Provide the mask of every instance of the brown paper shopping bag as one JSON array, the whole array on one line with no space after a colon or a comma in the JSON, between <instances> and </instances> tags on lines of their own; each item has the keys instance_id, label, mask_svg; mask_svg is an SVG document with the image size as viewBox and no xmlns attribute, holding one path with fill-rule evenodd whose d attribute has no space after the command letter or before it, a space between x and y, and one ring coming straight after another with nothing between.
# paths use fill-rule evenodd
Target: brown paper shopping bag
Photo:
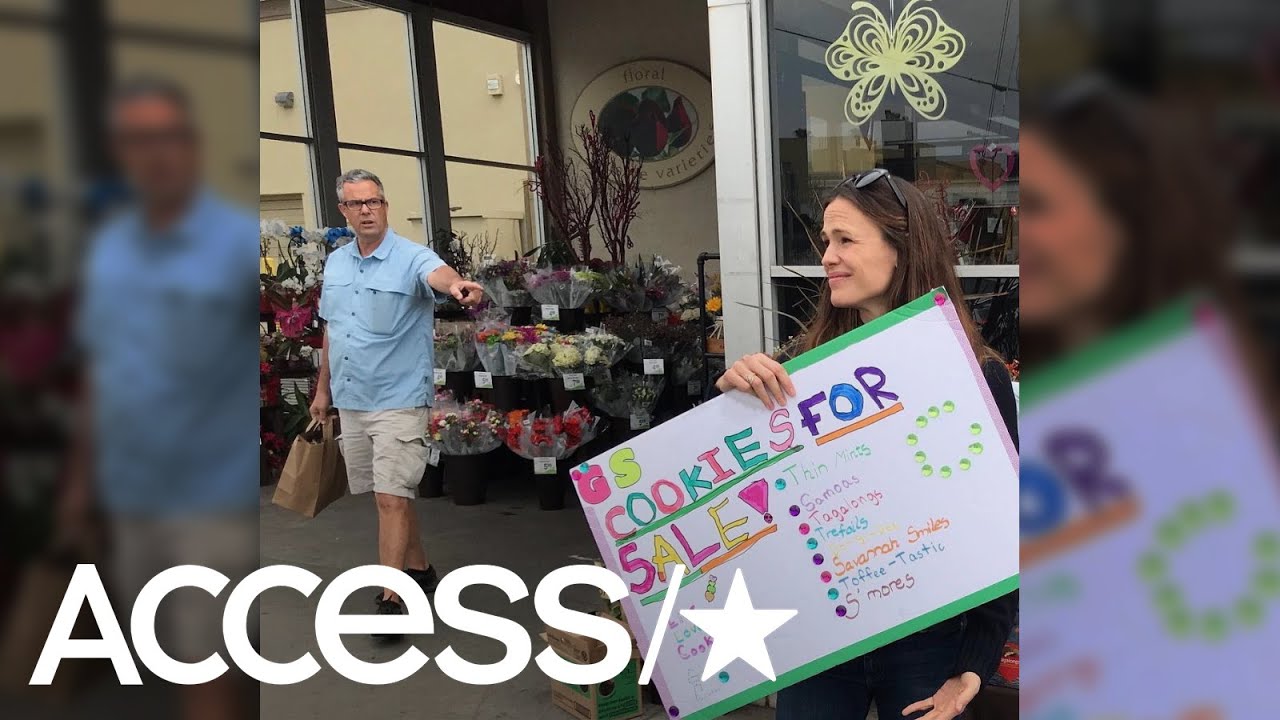
<instances>
[{"instance_id":1,"label":"brown paper shopping bag","mask_svg":"<svg viewBox=\"0 0 1280 720\"><path fill-rule=\"evenodd\" d=\"M295 439L281 474L273 499L274 504L292 510L310 518L314 517L326 507L347 493L347 477L344 463L334 436L334 421L330 419L322 423L314 422Z\"/></svg>"}]
</instances>

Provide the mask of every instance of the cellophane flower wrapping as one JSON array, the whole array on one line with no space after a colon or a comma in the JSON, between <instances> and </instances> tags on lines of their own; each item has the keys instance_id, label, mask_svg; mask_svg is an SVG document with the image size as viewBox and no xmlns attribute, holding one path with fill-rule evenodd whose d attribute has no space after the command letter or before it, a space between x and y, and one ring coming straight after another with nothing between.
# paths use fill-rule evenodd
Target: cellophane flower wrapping
<instances>
[{"instance_id":1,"label":"cellophane flower wrapping","mask_svg":"<svg viewBox=\"0 0 1280 720\"><path fill-rule=\"evenodd\" d=\"M621 312L639 312L645 310L645 288L642 280L640 266L622 265L611 269L608 288L604 293L604 300L613 310Z\"/></svg>"},{"instance_id":2,"label":"cellophane flower wrapping","mask_svg":"<svg viewBox=\"0 0 1280 720\"><path fill-rule=\"evenodd\" d=\"M651 417L656 407L658 399L664 386L665 376L656 375L650 376L626 372L622 372L615 375L611 382L597 385L591 392L592 402L612 418L629 418L636 414L646 417Z\"/></svg>"},{"instance_id":3,"label":"cellophane flower wrapping","mask_svg":"<svg viewBox=\"0 0 1280 720\"><path fill-rule=\"evenodd\" d=\"M437 326L434 342L434 367L450 371L470 371L476 369L479 363L475 344L474 331L470 326L461 326L446 332L441 332L441 328Z\"/></svg>"},{"instance_id":4,"label":"cellophane flower wrapping","mask_svg":"<svg viewBox=\"0 0 1280 720\"><path fill-rule=\"evenodd\" d=\"M525 277L531 270L529 263L523 259L500 260L491 256L483 261L476 272L476 279L483 287L487 297L491 299L496 306L507 308L528 306L532 304L532 298L525 286Z\"/></svg>"},{"instance_id":5,"label":"cellophane flower wrapping","mask_svg":"<svg viewBox=\"0 0 1280 720\"><path fill-rule=\"evenodd\" d=\"M516 345L520 336L512 327L495 326L487 326L476 333L474 344L480 362L486 371L495 376L514 376L518 368Z\"/></svg>"},{"instance_id":6,"label":"cellophane flower wrapping","mask_svg":"<svg viewBox=\"0 0 1280 720\"><path fill-rule=\"evenodd\" d=\"M580 309L608 286L608 280L603 274L585 267L572 268L540 268L526 275L526 284L534 300L540 304L555 305L563 309Z\"/></svg>"},{"instance_id":7,"label":"cellophane flower wrapping","mask_svg":"<svg viewBox=\"0 0 1280 720\"><path fill-rule=\"evenodd\" d=\"M522 377L535 379L555 377L556 372L552 363L557 334L545 325L513 328L519 336L516 342L516 352L517 374Z\"/></svg>"},{"instance_id":8,"label":"cellophane flower wrapping","mask_svg":"<svg viewBox=\"0 0 1280 720\"><path fill-rule=\"evenodd\" d=\"M661 309L678 303L684 294L685 288L680 276L681 268L655 254L649 262L641 266L641 282L643 286L645 302L641 310Z\"/></svg>"},{"instance_id":9,"label":"cellophane flower wrapping","mask_svg":"<svg viewBox=\"0 0 1280 720\"><path fill-rule=\"evenodd\" d=\"M459 406L433 411L429 427L429 438L447 455L475 455L489 452L503 444L505 429L503 416L490 405L474 399Z\"/></svg>"},{"instance_id":10,"label":"cellophane flower wrapping","mask_svg":"<svg viewBox=\"0 0 1280 720\"><path fill-rule=\"evenodd\" d=\"M505 441L508 448L521 457L528 459L551 457L563 461L584 444L595 438L599 427L599 420L589 410L574 404L563 413L550 415L532 414L525 410L514 411L507 414Z\"/></svg>"},{"instance_id":11,"label":"cellophane flower wrapping","mask_svg":"<svg viewBox=\"0 0 1280 720\"><path fill-rule=\"evenodd\" d=\"M678 385L685 385L702 371L701 355L685 349L677 353L673 359L672 366L669 370L673 380Z\"/></svg>"},{"instance_id":12,"label":"cellophane flower wrapping","mask_svg":"<svg viewBox=\"0 0 1280 720\"><path fill-rule=\"evenodd\" d=\"M593 328L576 337L586 373L599 378L607 375L607 371L619 362L626 355L630 344L615 335L608 333L597 328Z\"/></svg>"}]
</instances>

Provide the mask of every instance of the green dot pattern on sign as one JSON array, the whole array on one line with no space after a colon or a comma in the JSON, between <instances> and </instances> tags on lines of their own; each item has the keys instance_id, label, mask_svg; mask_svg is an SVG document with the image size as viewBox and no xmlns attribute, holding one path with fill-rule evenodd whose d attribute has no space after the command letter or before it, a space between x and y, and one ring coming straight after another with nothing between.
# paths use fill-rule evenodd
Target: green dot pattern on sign
<instances>
[{"instance_id":1,"label":"green dot pattern on sign","mask_svg":"<svg viewBox=\"0 0 1280 720\"><path fill-rule=\"evenodd\" d=\"M1214 643L1226 640L1234 630L1252 628L1261 624L1266 616L1265 601L1280 598L1280 535L1270 529L1259 533L1252 540L1252 557L1255 562L1249 585L1243 593L1222 606L1195 610L1188 608L1181 590L1171 572L1170 554L1188 544L1197 534L1232 521L1236 513L1236 505L1232 496L1224 491L1216 491L1202 499L1184 501L1156 525L1153 547L1139 557L1136 563L1137 574L1150 590L1151 599L1158 611L1168 632L1176 638L1188 640L1197 638Z\"/></svg>"},{"instance_id":2,"label":"green dot pattern on sign","mask_svg":"<svg viewBox=\"0 0 1280 720\"><path fill-rule=\"evenodd\" d=\"M926 428L929 424L930 418L937 419L944 413L950 414L956 410L956 403L951 400L946 400L939 406L929 406L923 415L916 416L915 424L920 428ZM918 450L913 453L913 458L916 463L921 465L921 474L925 477L931 477L936 469L928 462L928 454L922 450ZM937 468L938 475L943 478L949 478L954 474L953 465L943 465ZM910 447L915 447L920 443L921 437L915 433L908 433L906 437L906 444ZM973 442L967 448L968 454L977 455L982 454L983 446L978 442ZM966 457L958 460L955 464L961 470L969 470L972 466L972 461ZM970 425L970 432L974 435L979 435L981 431L981 425L975 422Z\"/></svg>"},{"instance_id":3,"label":"green dot pattern on sign","mask_svg":"<svg viewBox=\"0 0 1280 720\"><path fill-rule=\"evenodd\" d=\"M1256 539L1254 549L1257 559L1267 561L1274 561L1280 559L1280 534L1269 532L1261 535Z\"/></svg>"},{"instance_id":4,"label":"green dot pattern on sign","mask_svg":"<svg viewBox=\"0 0 1280 720\"><path fill-rule=\"evenodd\" d=\"M829 599L834 600L838 599L839 593L834 587L828 590L827 595Z\"/></svg>"},{"instance_id":5,"label":"green dot pattern on sign","mask_svg":"<svg viewBox=\"0 0 1280 720\"><path fill-rule=\"evenodd\" d=\"M1240 600L1237 604L1235 614L1241 624L1250 627L1260 625L1264 617L1264 613L1262 605L1260 601L1251 597L1247 597Z\"/></svg>"}]
</instances>

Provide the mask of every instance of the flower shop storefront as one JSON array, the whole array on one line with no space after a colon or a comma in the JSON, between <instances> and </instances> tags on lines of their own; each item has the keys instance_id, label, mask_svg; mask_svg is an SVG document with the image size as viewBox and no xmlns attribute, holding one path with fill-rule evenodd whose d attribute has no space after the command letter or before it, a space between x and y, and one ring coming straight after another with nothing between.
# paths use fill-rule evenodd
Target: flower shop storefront
<instances>
[{"instance_id":1,"label":"flower shop storefront","mask_svg":"<svg viewBox=\"0 0 1280 720\"><path fill-rule=\"evenodd\" d=\"M848 175L880 166L918 185L950 231L965 295L988 342L1011 362L1018 360L1018 3L1012 0L873 0L851 4L848 0L708 0L708 14L715 117L742 119L738 123L718 122L716 129L716 177L727 355L771 350L791 336L812 311L823 273L815 243L822 220L821 198Z\"/></svg>"}]
</instances>

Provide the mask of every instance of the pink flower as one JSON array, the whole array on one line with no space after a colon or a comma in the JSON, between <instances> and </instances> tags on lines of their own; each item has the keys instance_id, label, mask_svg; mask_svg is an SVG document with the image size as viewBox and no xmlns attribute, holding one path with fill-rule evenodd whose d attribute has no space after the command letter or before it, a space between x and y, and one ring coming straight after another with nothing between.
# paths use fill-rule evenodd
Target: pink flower
<instances>
[{"instance_id":1,"label":"pink flower","mask_svg":"<svg viewBox=\"0 0 1280 720\"><path fill-rule=\"evenodd\" d=\"M312 308L296 306L289 310L277 311L275 317L282 333L290 339L300 338L306 331L312 319Z\"/></svg>"}]
</instances>

